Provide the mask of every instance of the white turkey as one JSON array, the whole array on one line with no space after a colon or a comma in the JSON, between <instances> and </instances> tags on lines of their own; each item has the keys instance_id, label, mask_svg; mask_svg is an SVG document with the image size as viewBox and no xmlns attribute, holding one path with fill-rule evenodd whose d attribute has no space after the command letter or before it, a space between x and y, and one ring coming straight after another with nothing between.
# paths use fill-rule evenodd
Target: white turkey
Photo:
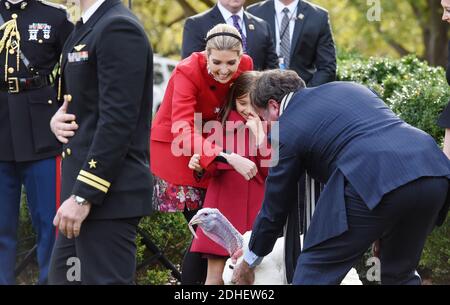
<instances>
[{"instance_id":1,"label":"white turkey","mask_svg":"<svg viewBox=\"0 0 450 305\"><path fill-rule=\"evenodd\" d=\"M247 246L251 235L251 231L246 232L244 235L240 234L222 213L218 209L212 208L203 208L193 217L189 223L189 228L194 236L197 237L192 226L197 225L202 229L205 235L228 251L231 257L237 251ZM277 240L271 253L264 257L262 263L255 268L255 278L254 285L280 285L287 284L285 271L284 252L284 238L280 236ZM343 280L341 285L363 285L356 271L353 267ZM226 263L223 274L223 280L226 285L230 285L235 264L229 258ZM243 260L243 255L237 260L237 265Z\"/></svg>"}]
</instances>

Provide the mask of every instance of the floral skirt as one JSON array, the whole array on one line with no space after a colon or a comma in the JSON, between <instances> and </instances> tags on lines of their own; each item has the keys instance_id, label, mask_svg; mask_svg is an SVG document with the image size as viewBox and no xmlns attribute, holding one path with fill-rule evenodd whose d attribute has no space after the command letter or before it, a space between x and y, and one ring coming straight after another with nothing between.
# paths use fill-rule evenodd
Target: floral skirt
<instances>
[{"instance_id":1,"label":"floral skirt","mask_svg":"<svg viewBox=\"0 0 450 305\"><path fill-rule=\"evenodd\" d=\"M178 185L172 184L156 176L153 176L154 180L152 204L154 210L164 212L176 212L188 210L190 211L202 208L206 193L206 189L190 186Z\"/></svg>"}]
</instances>

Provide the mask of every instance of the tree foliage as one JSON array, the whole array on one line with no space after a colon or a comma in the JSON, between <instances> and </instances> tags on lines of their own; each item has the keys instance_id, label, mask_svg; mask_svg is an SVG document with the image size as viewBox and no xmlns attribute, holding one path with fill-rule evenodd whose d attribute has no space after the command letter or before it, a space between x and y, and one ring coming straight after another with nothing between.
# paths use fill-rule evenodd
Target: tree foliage
<instances>
[{"instance_id":1,"label":"tree foliage","mask_svg":"<svg viewBox=\"0 0 450 305\"><path fill-rule=\"evenodd\" d=\"M411 53L416 54L419 58L427 60L431 65L445 65L446 61L447 25L440 20L442 12L439 1L435 0L406 0L398 1L376 0L314 0L312 2L325 8L329 11L335 39L339 50L349 51L356 50L360 53L367 56L381 56L398 57ZM133 0L132 5L133 10L143 23L156 52L164 56L179 58L184 20L188 17L205 10L215 4L217 0ZM380 21L368 21L367 13L379 3L381 8ZM246 6L259 1L256 0L247 0ZM128 0L123 1L128 5Z\"/></svg>"}]
</instances>

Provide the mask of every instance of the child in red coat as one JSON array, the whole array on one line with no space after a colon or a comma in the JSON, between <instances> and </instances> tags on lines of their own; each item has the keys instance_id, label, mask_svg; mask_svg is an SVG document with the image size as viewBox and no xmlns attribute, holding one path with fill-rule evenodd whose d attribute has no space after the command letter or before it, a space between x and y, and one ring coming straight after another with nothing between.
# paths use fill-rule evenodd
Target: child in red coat
<instances>
[{"instance_id":1,"label":"child in red coat","mask_svg":"<svg viewBox=\"0 0 450 305\"><path fill-rule=\"evenodd\" d=\"M203 179L209 177L210 181L207 190L203 208L218 208L222 213L236 228L242 234L250 230L263 201L265 179L267 175L268 167L262 162L270 160L270 149L258 149L266 138L262 123L251 104L249 94L255 81L258 76L258 72L246 72L236 79L230 90L227 103L222 110L223 147L228 152L234 152L252 161L257 165L258 173L251 179L246 179L229 165L221 162L213 162L204 173L199 163L199 155L193 155L188 166L192 169L203 174ZM201 252L208 258L208 270L205 284L223 284L222 275L224 266L229 254L225 249L207 237L202 230L197 230L198 238L193 241L191 252Z\"/></svg>"}]
</instances>

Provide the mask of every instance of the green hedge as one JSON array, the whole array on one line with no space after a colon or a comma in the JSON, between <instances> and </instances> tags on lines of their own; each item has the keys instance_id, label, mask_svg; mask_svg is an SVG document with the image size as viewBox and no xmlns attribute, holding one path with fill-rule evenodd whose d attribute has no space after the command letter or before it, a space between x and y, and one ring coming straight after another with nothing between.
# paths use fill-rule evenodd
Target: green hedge
<instances>
[{"instance_id":1,"label":"green hedge","mask_svg":"<svg viewBox=\"0 0 450 305\"><path fill-rule=\"evenodd\" d=\"M426 62L422 62L414 56L407 56L398 60L383 58L363 58L357 55L348 54L340 57L338 64L338 80L347 81L353 81L367 85L379 93L392 110L408 123L427 132L434 137L437 142L442 144L444 131L436 125L436 120L450 99L450 90L445 78L445 73L443 69L428 66ZM427 241L420 264L420 269L424 277L431 277L434 283L450 283L450 217L447 217L445 224L433 232Z\"/></svg>"},{"instance_id":2,"label":"green hedge","mask_svg":"<svg viewBox=\"0 0 450 305\"><path fill-rule=\"evenodd\" d=\"M152 216L144 218L140 223L140 227L150 234L153 241L166 257L179 269L181 264L184 253L192 237L183 214L179 213L165 213L155 212ZM162 265L157 262L142 270L139 270L137 274L137 284L161 284L176 283L175 279L171 276L170 272L162 267ZM139 264L154 254L148 251L142 242L142 238L138 236L137 243L138 247L137 254L137 262Z\"/></svg>"},{"instance_id":3,"label":"green hedge","mask_svg":"<svg viewBox=\"0 0 450 305\"><path fill-rule=\"evenodd\" d=\"M411 55L398 60L385 58L371 58L367 59L357 56L344 55L338 62L338 80L347 81L353 81L367 85L379 93L392 110L408 123L429 133L436 139L438 143L442 142L444 131L436 125L436 119L449 100L450 96L450 91L445 79L445 73L442 68L430 67L424 62Z\"/></svg>"}]
</instances>

